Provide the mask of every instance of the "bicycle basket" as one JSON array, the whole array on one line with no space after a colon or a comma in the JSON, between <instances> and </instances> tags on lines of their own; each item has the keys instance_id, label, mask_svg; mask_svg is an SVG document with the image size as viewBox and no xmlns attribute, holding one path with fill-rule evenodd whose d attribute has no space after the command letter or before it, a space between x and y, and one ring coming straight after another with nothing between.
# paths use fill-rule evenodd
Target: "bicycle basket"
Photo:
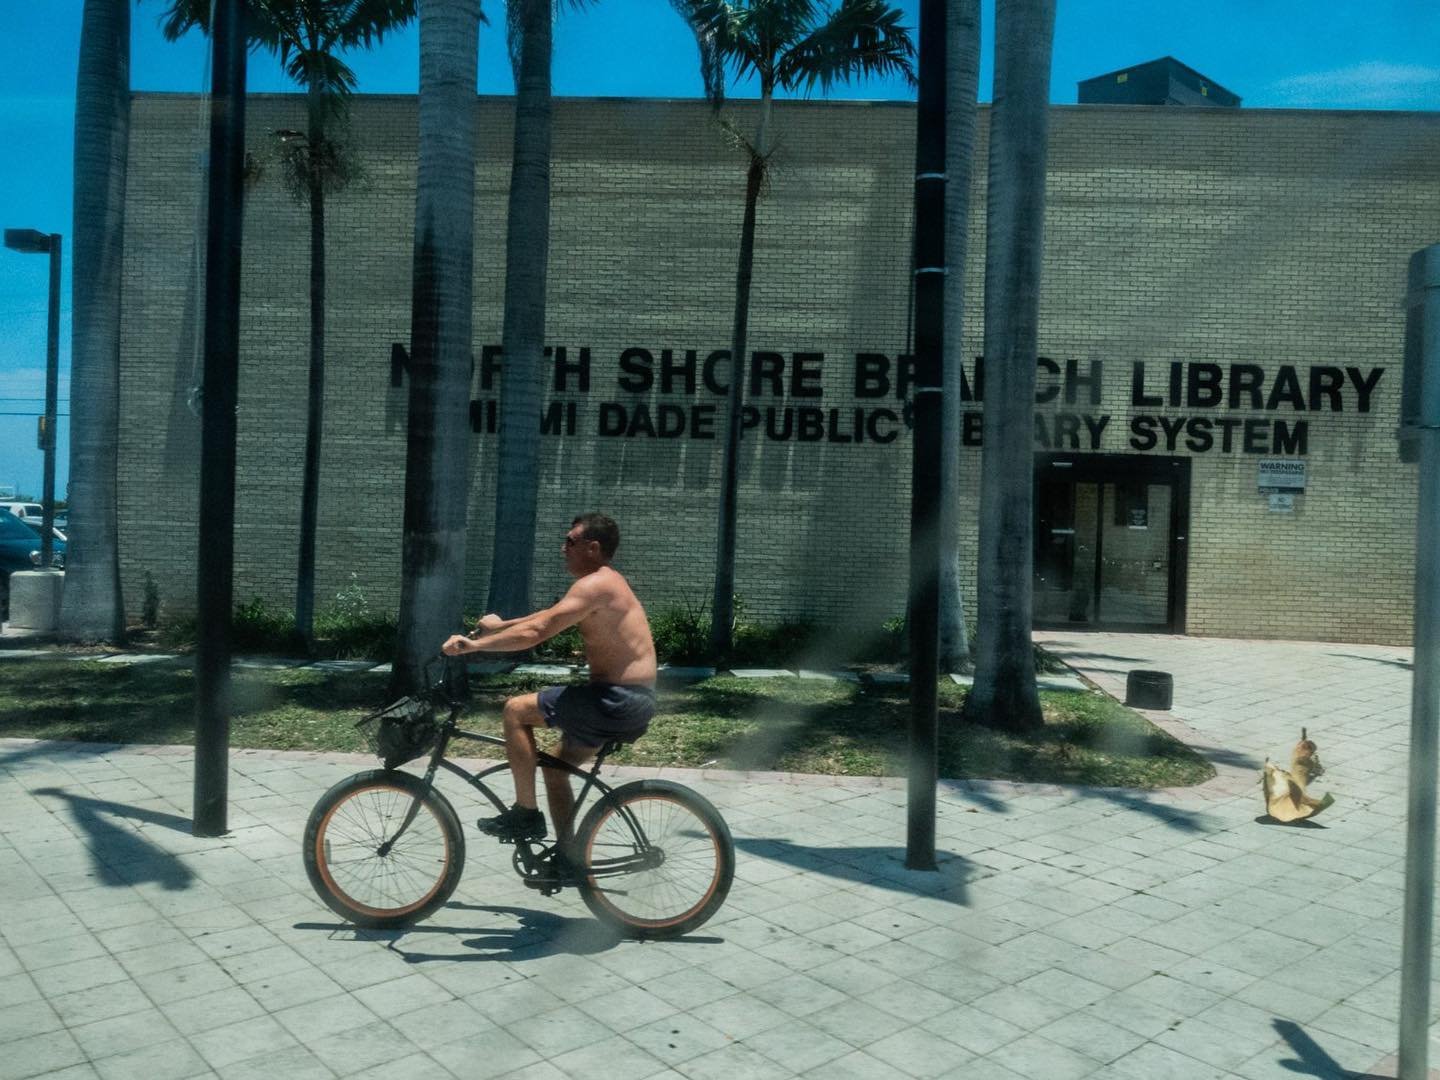
<instances>
[{"instance_id":1,"label":"bicycle basket","mask_svg":"<svg viewBox=\"0 0 1440 1080\"><path fill-rule=\"evenodd\" d=\"M382 761L385 769L392 769L426 754L434 747L439 735L439 726L435 719L435 708L424 700L406 696L363 718L355 724L371 749Z\"/></svg>"}]
</instances>

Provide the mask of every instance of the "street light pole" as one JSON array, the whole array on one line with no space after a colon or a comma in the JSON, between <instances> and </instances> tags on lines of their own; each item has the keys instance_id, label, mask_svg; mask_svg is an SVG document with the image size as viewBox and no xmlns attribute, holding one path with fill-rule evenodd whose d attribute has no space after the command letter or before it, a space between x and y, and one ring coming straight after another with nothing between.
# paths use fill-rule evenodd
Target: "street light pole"
<instances>
[{"instance_id":1,"label":"street light pole","mask_svg":"<svg viewBox=\"0 0 1440 1080\"><path fill-rule=\"evenodd\" d=\"M54 484L56 439L55 434L58 379L59 321L62 244L61 233L48 234L34 229L5 229L3 242L7 248L23 253L49 254L49 282L45 402L40 447L43 452L42 533L41 568L49 570L53 561Z\"/></svg>"},{"instance_id":2,"label":"street light pole","mask_svg":"<svg viewBox=\"0 0 1440 1080\"><path fill-rule=\"evenodd\" d=\"M57 396L58 392L59 316L61 280L62 236L58 233L49 235L49 286L46 383L44 412L41 568L48 571L53 567L53 538L55 482Z\"/></svg>"}]
</instances>

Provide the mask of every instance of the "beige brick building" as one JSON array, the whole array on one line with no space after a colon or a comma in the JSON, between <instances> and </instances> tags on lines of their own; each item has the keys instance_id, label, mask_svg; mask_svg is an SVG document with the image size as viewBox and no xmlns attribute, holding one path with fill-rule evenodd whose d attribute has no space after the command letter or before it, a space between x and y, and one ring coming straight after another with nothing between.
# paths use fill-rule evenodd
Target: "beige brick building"
<instances>
[{"instance_id":1,"label":"beige brick building","mask_svg":"<svg viewBox=\"0 0 1440 1080\"><path fill-rule=\"evenodd\" d=\"M1227 635L1403 642L1410 634L1415 474L1396 457L1405 259L1440 234L1440 123L1424 114L1078 106L1053 109L1037 417L1037 620ZM537 593L544 600L565 587L558 544L574 512L600 508L622 523L621 563L650 608L707 599L712 571L725 364L711 355L727 347L744 169L699 101L567 100L556 102L548 339L554 344L553 431L543 437ZM904 610L911 440L904 424L907 274L914 112L907 104L778 103L778 171L760 210L751 327L750 416L743 452L738 590L749 612L863 626ZM321 602L355 580L381 608L398 598L406 389L392 386L391 344L408 342L416 148L414 98L361 97L353 109L353 140L367 172L362 185L329 201L328 364L318 559ZM192 606L200 424L188 400L198 378L200 132L194 97L142 94L134 101L122 358L121 535L125 593L136 606L148 572L171 611ZM272 168L246 203L239 424L236 597L291 602L297 543L308 328L306 211L286 196ZM483 605L490 553L502 282L512 101L477 101L476 360L467 607ZM982 122L967 284L966 356L979 353L985 172ZM304 126L298 99L260 95L247 106L251 144L262 148L275 128ZM977 501L979 449L965 450L968 499ZM965 365L972 397L984 390L973 358Z\"/></svg>"}]
</instances>

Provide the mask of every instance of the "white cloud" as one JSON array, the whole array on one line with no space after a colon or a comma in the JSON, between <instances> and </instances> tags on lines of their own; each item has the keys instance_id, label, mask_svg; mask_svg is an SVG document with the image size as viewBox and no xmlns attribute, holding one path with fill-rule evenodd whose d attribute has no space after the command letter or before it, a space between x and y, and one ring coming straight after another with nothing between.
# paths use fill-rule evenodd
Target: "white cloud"
<instances>
[{"instance_id":1,"label":"white cloud","mask_svg":"<svg viewBox=\"0 0 1440 1080\"><path fill-rule=\"evenodd\" d=\"M1267 93L1248 100L1246 104L1317 108L1425 109L1440 107L1440 68L1421 65L1371 61L1334 69L1306 73L1277 80L1269 85Z\"/></svg>"}]
</instances>

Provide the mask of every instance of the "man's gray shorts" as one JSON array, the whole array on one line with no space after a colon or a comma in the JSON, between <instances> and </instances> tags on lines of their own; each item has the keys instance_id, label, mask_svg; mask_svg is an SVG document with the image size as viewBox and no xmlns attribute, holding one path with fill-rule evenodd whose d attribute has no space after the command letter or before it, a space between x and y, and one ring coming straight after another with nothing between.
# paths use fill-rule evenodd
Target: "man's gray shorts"
<instances>
[{"instance_id":1,"label":"man's gray shorts","mask_svg":"<svg viewBox=\"0 0 1440 1080\"><path fill-rule=\"evenodd\" d=\"M577 685L547 687L538 692L538 703L546 724L561 731L567 739L588 747L596 748L610 741L633 741L645 733L656 708L655 690L649 686L591 682Z\"/></svg>"}]
</instances>

